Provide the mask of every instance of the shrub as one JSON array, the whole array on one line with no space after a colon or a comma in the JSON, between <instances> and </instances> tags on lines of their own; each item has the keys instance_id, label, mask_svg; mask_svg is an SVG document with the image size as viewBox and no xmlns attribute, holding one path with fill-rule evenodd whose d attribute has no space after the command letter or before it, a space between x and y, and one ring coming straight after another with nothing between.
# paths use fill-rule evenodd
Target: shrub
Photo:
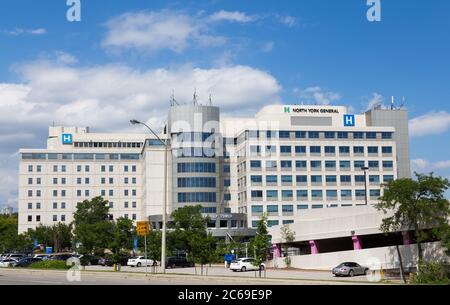
<instances>
[{"instance_id":1,"label":"shrub","mask_svg":"<svg viewBox=\"0 0 450 305\"><path fill-rule=\"evenodd\" d=\"M29 268L34 269L50 269L63 270L67 270L71 268L72 267L68 265L67 266L66 261L61 261L47 260L45 261L37 262L30 265Z\"/></svg>"},{"instance_id":2,"label":"shrub","mask_svg":"<svg viewBox=\"0 0 450 305\"><path fill-rule=\"evenodd\" d=\"M449 284L449 279L447 273L447 267L441 263L437 262L429 262L423 261L419 262L418 269L418 273L412 278L411 283L416 284L445 284L443 285Z\"/></svg>"}]
</instances>

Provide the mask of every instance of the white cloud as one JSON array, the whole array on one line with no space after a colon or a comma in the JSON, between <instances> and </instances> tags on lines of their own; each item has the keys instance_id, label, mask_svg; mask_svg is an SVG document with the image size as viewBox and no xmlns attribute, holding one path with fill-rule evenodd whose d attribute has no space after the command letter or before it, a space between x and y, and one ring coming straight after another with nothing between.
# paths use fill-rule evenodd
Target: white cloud
<instances>
[{"instance_id":1,"label":"white cloud","mask_svg":"<svg viewBox=\"0 0 450 305\"><path fill-rule=\"evenodd\" d=\"M110 132L135 130L130 127L128 121L132 118L149 121L158 130L166 119L170 95L173 89L178 103L191 102L194 88L198 89L199 103L207 103L209 94L212 94L214 104L220 106L224 112L238 107L243 110L249 108L258 108L265 104L278 102L281 88L276 79L266 72L246 66L229 66L212 69L205 69L188 66L142 70L134 69L124 65L108 65L88 67L72 66L55 54L54 60L41 60L16 67L22 83L0 83L0 162L0 201L15 201L17 186L17 156L13 156L20 147L45 147L48 128L54 121L56 125L71 126L90 126L93 131L103 131ZM67 54L70 63L76 59Z\"/></svg>"},{"instance_id":2,"label":"white cloud","mask_svg":"<svg viewBox=\"0 0 450 305\"><path fill-rule=\"evenodd\" d=\"M43 35L47 33L47 31L45 28L27 29L20 28L16 28L13 30L4 30L0 31L0 32L5 33L9 35L16 36L29 34L27 35Z\"/></svg>"},{"instance_id":3,"label":"white cloud","mask_svg":"<svg viewBox=\"0 0 450 305\"><path fill-rule=\"evenodd\" d=\"M301 102L315 103L321 105L328 105L335 101L339 100L342 96L338 93L329 91L324 91L319 85L314 87L309 87L305 89L301 89L295 88L294 93L299 96L302 100Z\"/></svg>"},{"instance_id":4,"label":"white cloud","mask_svg":"<svg viewBox=\"0 0 450 305\"><path fill-rule=\"evenodd\" d=\"M169 11L160 11L158 12L143 12L125 13L106 22L107 33L102 43L105 48L122 49L136 49L140 51L155 51L164 49L168 49L178 53L181 52L191 45L198 44L203 47L217 46L225 44L225 38L208 34L209 29L203 21L192 17L182 13Z\"/></svg>"},{"instance_id":5,"label":"white cloud","mask_svg":"<svg viewBox=\"0 0 450 305\"><path fill-rule=\"evenodd\" d=\"M441 161L433 162L420 158L412 160L411 161L411 162L413 170L427 171L442 170L450 169L450 160Z\"/></svg>"},{"instance_id":6,"label":"white cloud","mask_svg":"<svg viewBox=\"0 0 450 305\"><path fill-rule=\"evenodd\" d=\"M212 14L209 18L209 20L214 21L225 21L242 23L246 23L251 22L256 20L258 18L255 16L250 16L242 12L236 11L226 11L222 10Z\"/></svg>"},{"instance_id":7,"label":"white cloud","mask_svg":"<svg viewBox=\"0 0 450 305\"><path fill-rule=\"evenodd\" d=\"M371 109L375 106L380 105L382 106L383 105L384 97L380 94L375 92L371 94L373 95L372 96L368 103L366 111Z\"/></svg>"},{"instance_id":8,"label":"white cloud","mask_svg":"<svg viewBox=\"0 0 450 305\"><path fill-rule=\"evenodd\" d=\"M410 120L409 125L410 135L413 137L432 135L438 134L442 134L446 132L450 129L450 113L443 111L439 112L432 112Z\"/></svg>"},{"instance_id":9,"label":"white cloud","mask_svg":"<svg viewBox=\"0 0 450 305\"><path fill-rule=\"evenodd\" d=\"M288 26L289 27L293 27L297 25L297 19L295 17L291 16L282 16L278 15L278 20L282 23Z\"/></svg>"}]
</instances>

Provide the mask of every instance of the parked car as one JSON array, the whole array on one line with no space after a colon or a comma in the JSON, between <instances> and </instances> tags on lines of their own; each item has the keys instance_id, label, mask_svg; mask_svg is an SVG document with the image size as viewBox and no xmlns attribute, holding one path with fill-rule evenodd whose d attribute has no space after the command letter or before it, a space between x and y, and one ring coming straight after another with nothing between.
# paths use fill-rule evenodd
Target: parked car
<instances>
[{"instance_id":1,"label":"parked car","mask_svg":"<svg viewBox=\"0 0 450 305\"><path fill-rule=\"evenodd\" d=\"M17 261L18 260L14 259L7 258L0 261L0 267L6 268L10 267L14 267L17 262Z\"/></svg>"},{"instance_id":2,"label":"parked car","mask_svg":"<svg viewBox=\"0 0 450 305\"><path fill-rule=\"evenodd\" d=\"M80 255L79 257L81 265L85 266L98 265L100 257L99 256L85 255Z\"/></svg>"},{"instance_id":3,"label":"parked car","mask_svg":"<svg viewBox=\"0 0 450 305\"><path fill-rule=\"evenodd\" d=\"M263 262L259 267L254 265L255 259L251 258L239 258L241 259L233 260L230 265L230 270L234 271L232 272L240 271L242 272L254 270L264 270L266 266Z\"/></svg>"},{"instance_id":4,"label":"parked car","mask_svg":"<svg viewBox=\"0 0 450 305\"><path fill-rule=\"evenodd\" d=\"M38 258L42 260L46 260L50 257L49 256L48 254L36 254L32 257L34 258Z\"/></svg>"},{"instance_id":5,"label":"parked car","mask_svg":"<svg viewBox=\"0 0 450 305\"><path fill-rule=\"evenodd\" d=\"M3 258L6 259L11 259L18 260L24 257L26 257L26 255L24 254L11 253L13 254L8 254Z\"/></svg>"},{"instance_id":6,"label":"parked car","mask_svg":"<svg viewBox=\"0 0 450 305\"><path fill-rule=\"evenodd\" d=\"M348 276L352 277L356 275L366 275L370 268L364 267L354 262L345 262L332 269L332 273L336 276Z\"/></svg>"},{"instance_id":7,"label":"parked car","mask_svg":"<svg viewBox=\"0 0 450 305\"><path fill-rule=\"evenodd\" d=\"M185 257L175 256L177 257L168 257L166 260L166 268L185 267L193 267L195 266L193 262L189 262Z\"/></svg>"},{"instance_id":8,"label":"parked car","mask_svg":"<svg viewBox=\"0 0 450 305\"><path fill-rule=\"evenodd\" d=\"M32 264L38 262L42 261L42 259L40 258L29 257L25 257L21 259L17 261L18 262L13 265L15 267L27 267Z\"/></svg>"},{"instance_id":9,"label":"parked car","mask_svg":"<svg viewBox=\"0 0 450 305\"><path fill-rule=\"evenodd\" d=\"M148 266L153 266L156 261L150 259L146 259L142 256L137 256L139 257L135 257L128 259L127 264L127 266L135 267L139 267L147 265Z\"/></svg>"},{"instance_id":10,"label":"parked car","mask_svg":"<svg viewBox=\"0 0 450 305\"><path fill-rule=\"evenodd\" d=\"M67 261L69 258L74 257L74 255L65 253L60 253L62 254L54 254L50 255L49 260L66 261Z\"/></svg>"}]
</instances>

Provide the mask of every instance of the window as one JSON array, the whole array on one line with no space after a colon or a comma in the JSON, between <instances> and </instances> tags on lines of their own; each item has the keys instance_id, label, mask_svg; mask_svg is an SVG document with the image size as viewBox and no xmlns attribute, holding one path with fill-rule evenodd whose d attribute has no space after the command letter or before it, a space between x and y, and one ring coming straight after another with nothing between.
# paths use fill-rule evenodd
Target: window
<instances>
[{"instance_id":1,"label":"window","mask_svg":"<svg viewBox=\"0 0 450 305\"><path fill-rule=\"evenodd\" d=\"M177 167L179 173L190 172L205 172L214 173L216 172L215 163L179 163L178 162Z\"/></svg>"},{"instance_id":2,"label":"window","mask_svg":"<svg viewBox=\"0 0 450 305\"><path fill-rule=\"evenodd\" d=\"M355 196L360 198L361 197L365 197L366 195L365 190L355 190Z\"/></svg>"},{"instance_id":3,"label":"window","mask_svg":"<svg viewBox=\"0 0 450 305\"><path fill-rule=\"evenodd\" d=\"M276 146L272 145L273 146L266 146L266 154L275 154L276 152Z\"/></svg>"},{"instance_id":4,"label":"window","mask_svg":"<svg viewBox=\"0 0 450 305\"><path fill-rule=\"evenodd\" d=\"M258 214L263 213L263 206L261 205L253 205L251 208L252 214Z\"/></svg>"},{"instance_id":5,"label":"window","mask_svg":"<svg viewBox=\"0 0 450 305\"><path fill-rule=\"evenodd\" d=\"M61 179L61 184L64 185L66 184L66 178L64 177L62 178Z\"/></svg>"},{"instance_id":6,"label":"window","mask_svg":"<svg viewBox=\"0 0 450 305\"><path fill-rule=\"evenodd\" d=\"M215 203L216 201L216 193L214 192L181 192L183 193L178 193L178 202L181 203L202 203L200 202L209 203Z\"/></svg>"},{"instance_id":7,"label":"window","mask_svg":"<svg viewBox=\"0 0 450 305\"><path fill-rule=\"evenodd\" d=\"M113 190L109 190L109 196L113 196L114 193ZM128 192L128 191L127 191ZM128 194L128 193L127 193Z\"/></svg>"},{"instance_id":8,"label":"window","mask_svg":"<svg viewBox=\"0 0 450 305\"><path fill-rule=\"evenodd\" d=\"M335 169L336 167L336 161L325 161L325 168L328 169Z\"/></svg>"},{"instance_id":9,"label":"window","mask_svg":"<svg viewBox=\"0 0 450 305\"><path fill-rule=\"evenodd\" d=\"M124 168L124 172L128 172L129 168L128 165L125 165Z\"/></svg>"},{"instance_id":10,"label":"window","mask_svg":"<svg viewBox=\"0 0 450 305\"><path fill-rule=\"evenodd\" d=\"M361 170L364 166L365 168L365 161L354 161L354 166L355 170Z\"/></svg>"},{"instance_id":11,"label":"window","mask_svg":"<svg viewBox=\"0 0 450 305\"><path fill-rule=\"evenodd\" d=\"M352 148L354 149L353 150L354 154L364 154L364 147L362 146L356 146Z\"/></svg>"},{"instance_id":12,"label":"window","mask_svg":"<svg viewBox=\"0 0 450 305\"><path fill-rule=\"evenodd\" d=\"M88 165L85 166L85 171L88 172L90 171L90 166Z\"/></svg>"},{"instance_id":13,"label":"window","mask_svg":"<svg viewBox=\"0 0 450 305\"><path fill-rule=\"evenodd\" d=\"M350 147L348 146L340 146L339 149L339 153L342 154L349 154L350 152Z\"/></svg>"},{"instance_id":14,"label":"window","mask_svg":"<svg viewBox=\"0 0 450 305\"><path fill-rule=\"evenodd\" d=\"M319 146L311 146L310 149L310 153L313 154L320 154L321 152L321 147Z\"/></svg>"},{"instance_id":15,"label":"window","mask_svg":"<svg viewBox=\"0 0 450 305\"><path fill-rule=\"evenodd\" d=\"M279 225L279 221L277 220L268 220L267 222L267 226L270 227L277 226Z\"/></svg>"},{"instance_id":16,"label":"window","mask_svg":"<svg viewBox=\"0 0 450 305\"><path fill-rule=\"evenodd\" d=\"M53 209L57 209L57 204L55 201L53 204Z\"/></svg>"},{"instance_id":17,"label":"window","mask_svg":"<svg viewBox=\"0 0 450 305\"><path fill-rule=\"evenodd\" d=\"M57 172L58 171L58 167L59 166L55 165L53 167L53 172Z\"/></svg>"},{"instance_id":18,"label":"window","mask_svg":"<svg viewBox=\"0 0 450 305\"><path fill-rule=\"evenodd\" d=\"M278 200L278 191L276 190L267 190L266 193L267 200Z\"/></svg>"},{"instance_id":19,"label":"window","mask_svg":"<svg viewBox=\"0 0 450 305\"><path fill-rule=\"evenodd\" d=\"M323 197L323 191L321 190L312 190L311 193L312 198L315 199L322 199Z\"/></svg>"},{"instance_id":20,"label":"window","mask_svg":"<svg viewBox=\"0 0 450 305\"><path fill-rule=\"evenodd\" d=\"M337 197L337 190L327 190L326 193L327 199L336 199Z\"/></svg>"},{"instance_id":21,"label":"window","mask_svg":"<svg viewBox=\"0 0 450 305\"><path fill-rule=\"evenodd\" d=\"M307 167L307 161L303 161L297 160L296 163L296 169L306 169Z\"/></svg>"},{"instance_id":22,"label":"window","mask_svg":"<svg viewBox=\"0 0 450 305\"><path fill-rule=\"evenodd\" d=\"M32 222L32 216L30 215L28 215L27 220L28 218L28 222Z\"/></svg>"},{"instance_id":23,"label":"window","mask_svg":"<svg viewBox=\"0 0 450 305\"><path fill-rule=\"evenodd\" d=\"M384 175L383 177L383 181L385 182L389 182L394 180L394 176L392 175Z\"/></svg>"},{"instance_id":24,"label":"window","mask_svg":"<svg viewBox=\"0 0 450 305\"><path fill-rule=\"evenodd\" d=\"M381 194L380 190L370 190L370 197L372 198L376 197L377 198L381 196Z\"/></svg>"},{"instance_id":25,"label":"window","mask_svg":"<svg viewBox=\"0 0 450 305\"><path fill-rule=\"evenodd\" d=\"M287 160L283 160L279 163L281 164L281 168L291 168L292 166L292 161Z\"/></svg>"},{"instance_id":26,"label":"window","mask_svg":"<svg viewBox=\"0 0 450 305\"><path fill-rule=\"evenodd\" d=\"M251 145L250 148L250 155L252 156L256 156L260 155L261 151L261 147L258 145L259 146L253 145Z\"/></svg>"},{"instance_id":27,"label":"window","mask_svg":"<svg viewBox=\"0 0 450 305\"><path fill-rule=\"evenodd\" d=\"M322 183L322 176L318 175L312 175L311 178L311 183L316 183L314 184L321 183Z\"/></svg>"},{"instance_id":28,"label":"window","mask_svg":"<svg viewBox=\"0 0 450 305\"><path fill-rule=\"evenodd\" d=\"M297 198L298 200L302 199L303 200L307 200L308 198L308 191L306 190L297 190Z\"/></svg>"},{"instance_id":29,"label":"window","mask_svg":"<svg viewBox=\"0 0 450 305\"><path fill-rule=\"evenodd\" d=\"M279 138L285 138L283 139L290 138L290 132L288 131L279 131Z\"/></svg>"},{"instance_id":30,"label":"window","mask_svg":"<svg viewBox=\"0 0 450 305\"><path fill-rule=\"evenodd\" d=\"M65 215L61 215L61 221L64 222L66 221L66 216Z\"/></svg>"},{"instance_id":31,"label":"window","mask_svg":"<svg viewBox=\"0 0 450 305\"><path fill-rule=\"evenodd\" d=\"M66 165L62 165L61 168L61 172L66 172Z\"/></svg>"},{"instance_id":32,"label":"window","mask_svg":"<svg viewBox=\"0 0 450 305\"><path fill-rule=\"evenodd\" d=\"M346 199L351 199L352 197L352 190L341 190L341 199L345 200Z\"/></svg>"},{"instance_id":33,"label":"window","mask_svg":"<svg viewBox=\"0 0 450 305\"><path fill-rule=\"evenodd\" d=\"M320 137L320 133L316 131L312 131L308 132L308 138L312 139L316 139Z\"/></svg>"},{"instance_id":34,"label":"window","mask_svg":"<svg viewBox=\"0 0 450 305\"><path fill-rule=\"evenodd\" d=\"M101 172L106 172L106 167L107 166L103 165L101 167Z\"/></svg>"},{"instance_id":35,"label":"window","mask_svg":"<svg viewBox=\"0 0 450 305\"><path fill-rule=\"evenodd\" d=\"M377 133L375 132L367 132L366 134L366 138L369 139L376 139L377 135Z\"/></svg>"},{"instance_id":36,"label":"window","mask_svg":"<svg viewBox=\"0 0 450 305\"><path fill-rule=\"evenodd\" d=\"M319 209L323 208L323 205L321 204L313 204L312 207L312 209Z\"/></svg>"},{"instance_id":37,"label":"window","mask_svg":"<svg viewBox=\"0 0 450 305\"><path fill-rule=\"evenodd\" d=\"M42 166L41 165L37 165L36 167L36 171L39 172L43 171L42 170Z\"/></svg>"},{"instance_id":38,"label":"window","mask_svg":"<svg viewBox=\"0 0 450 305\"><path fill-rule=\"evenodd\" d=\"M292 147L290 146L280 146L280 153L289 153L289 155L292 151Z\"/></svg>"},{"instance_id":39,"label":"window","mask_svg":"<svg viewBox=\"0 0 450 305\"><path fill-rule=\"evenodd\" d=\"M57 215L53 215L53 221L56 222L57 220Z\"/></svg>"},{"instance_id":40,"label":"window","mask_svg":"<svg viewBox=\"0 0 450 305\"><path fill-rule=\"evenodd\" d=\"M81 172L82 168L82 166L81 165L77 165L77 172Z\"/></svg>"},{"instance_id":41,"label":"window","mask_svg":"<svg viewBox=\"0 0 450 305\"><path fill-rule=\"evenodd\" d=\"M348 132L338 132L338 138L341 139L347 139L348 137Z\"/></svg>"},{"instance_id":42,"label":"window","mask_svg":"<svg viewBox=\"0 0 450 305\"><path fill-rule=\"evenodd\" d=\"M380 176L376 175L370 175L369 178L369 182L372 183L380 183Z\"/></svg>"},{"instance_id":43,"label":"window","mask_svg":"<svg viewBox=\"0 0 450 305\"><path fill-rule=\"evenodd\" d=\"M257 160L251 160L250 163L250 167L253 168L261 168L261 161Z\"/></svg>"},{"instance_id":44,"label":"window","mask_svg":"<svg viewBox=\"0 0 450 305\"><path fill-rule=\"evenodd\" d=\"M310 161L311 170L312 169L321 169L321 161Z\"/></svg>"},{"instance_id":45,"label":"window","mask_svg":"<svg viewBox=\"0 0 450 305\"><path fill-rule=\"evenodd\" d=\"M285 200L289 200L293 198L293 191L291 190L282 190L282 199Z\"/></svg>"},{"instance_id":46,"label":"window","mask_svg":"<svg viewBox=\"0 0 450 305\"><path fill-rule=\"evenodd\" d=\"M351 176L349 175L341 175L340 178L340 182L343 183L351 183Z\"/></svg>"},{"instance_id":47,"label":"window","mask_svg":"<svg viewBox=\"0 0 450 305\"><path fill-rule=\"evenodd\" d=\"M350 161L340 161L340 169L343 170L347 170L345 169L349 170L351 166Z\"/></svg>"},{"instance_id":48,"label":"window","mask_svg":"<svg viewBox=\"0 0 450 305\"><path fill-rule=\"evenodd\" d=\"M356 139L363 139L364 137L364 132L354 132L353 134L353 138Z\"/></svg>"},{"instance_id":49,"label":"window","mask_svg":"<svg viewBox=\"0 0 450 305\"><path fill-rule=\"evenodd\" d=\"M355 175L355 183L365 183L365 176L363 175Z\"/></svg>"},{"instance_id":50,"label":"window","mask_svg":"<svg viewBox=\"0 0 450 305\"><path fill-rule=\"evenodd\" d=\"M224 187L228 187L232 184L231 183L230 179L224 179Z\"/></svg>"},{"instance_id":51,"label":"window","mask_svg":"<svg viewBox=\"0 0 450 305\"><path fill-rule=\"evenodd\" d=\"M66 203L65 202L61 202L61 209L65 209L66 207Z\"/></svg>"},{"instance_id":52,"label":"window","mask_svg":"<svg viewBox=\"0 0 450 305\"><path fill-rule=\"evenodd\" d=\"M268 160L270 161L266 161L266 169L276 169L277 167L277 161L272 161Z\"/></svg>"},{"instance_id":53,"label":"window","mask_svg":"<svg viewBox=\"0 0 450 305\"><path fill-rule=\"evenodd\" d=\"M296 178L296 182L299 183L307 183L307 176L305 175L297 175Z\"/></svg>"},{"instance_id":54,"label":"window","mask_svg":"<svg viewBox=\"0 0 450 305\"><path fill-rule=\"evenodd\" d=\"M300 204L298 205L297 206L297 210L306 210L310 207L308 205L304 204Z\"/></svg>"},{"instance_id":55,"label":"window","mask_svg":"<svg viewBox=\"0 0 450 305\"><path fill-rule=\"evenodd\" d=\"M28 209L32 209L32 203L28 203Z\"/></svg>"},{"instance_id":56,"label":"window","mask_svg":"<svg viewBox=\"0 0 450 305\"><path fill-rule=\"evenodd\" d=\"M132 172L136 172L137 170L137 169L136 165L133 165L132 168Z\"/></svg>"},{"instance_id":57,"label":"window","mask_svg":"<svg viewBox=\"0 0 450 305\"><path fill-rule=\"evenodd\" d=\"M266 178L266 183L277 183L277 176L275 175L267 175Z\"/></svg>"},{"instance_id":58,"label":"window","mask_svg":"<svg viewBox=\"0 0 450 305\"><path fill-rule=\"evenodd\" d=\"M41 203L37 202L39 203L36 203L36 209L39 209L37 210L41 209Z\"/></svg>"},{"instance_id":59,"label":"window","mask_svg":"<svg viewBox=\"0 0 450 305\"><path fill-rule=\"evenodd\" d=\"M28 178L28 184L31 185L33 180L32 178Z\"/></svg>"},{"instance_id":60,"label":"window","mask_svg":"<svg viewBox=\"0 0 450 305\"><path fill-rule=\"evenodd\" d=\"M230 165L225 164L223 168L224 173L229 173L230 171Z\"/></svg>"},{"instance_id":61,"label":"window","mask_svg":"<svg viewBox=\"0 0 450 305\"><path fill-rule=\"evenodd\" d=\"M256 183L262 183L262 176L260 175L252 175L251 178L251 182Z\"/></svg>"},{"instance_id":62,"label":"window","mask_svg":"<svg viewBox=\"0 0 450 305\"><path fill-rule=\"evenodd\" d=\"M330 175L326 176L326 182L329 183L336 183L337 181L337 177L334 175Z\"/></svg>"},{"instance_id":63,"label":"window","mask_svg":"<svg viewBox=\"0 0 450 305\"><path fill-rule=\"evenodd\" d=\"M371 154L378 154L378 147L374 146L369 146L368 149L368 153Z\"/></svg>"},{"instance_id":64,"label":"window","mask_svg":"<svg viewBox=\"0 0 450 305\"><path fill-rule=\"evenodd\" d=\"M285 213L293 213L293 205L282 205L282 212Z\"/></svg>"},{"instance_id":65,"label":"window","mask_svg":"<svg viewBox=\"0 0 450 305\"><path fill-rule=\"evenodd\" d=\"M298 154L305 154L306 152L306 146L295 146L295 153Z\"/></svg>"},{"instance_id":66,"label":"window","mask_svg":"<svg viewBox=\"0 0 450 305\"><path fill-rule=\"evenodd\" d=\"M41 216L39 215L36 216L36 221L39 222L41 221Z\"/></svg>"},{"instance_id":67,"label":"window","mask_svg":"<svg viewBox=\"0 0 450 305\"><path fill-rule=\"evenodd\" d=\"M325 153L328 154L335 154L336 152L336 147L332 146L325 146Z\"/></svg>"},{"instance_id":68,"label":"window","mask_svg":"<svg viewBox=\"0 0 450 305\"><path fill-rule=\"evenodd\" d=\"M383 168L386 169L392 169L393 167L393 161L383 161Z\"/></svg>"},{"instance_id":69,"label":"window","mask_svg":"<svg viewBox=\"0 0 450 305\"><path fill-rule=\"evenodd\" d=\"M40 185L41 183L41 178L36 178L36 184ZM63 179L65 179L64 177Z\"/></svg>"},{"instance_id":70,"label":"window","mask_svg":"<svg viewBox=\"0 0 450 305\"><path fill-rule=\"evenodd\" d=\"M251 194L252 199L257 198L262 198L263 196L263 192L260 190L253 190L252 189Z\"/></svg>"},{"instance_id":71,"label":"window","mask_svg":"<svg viewBox=\"0 0 450 305\"><path fill-rule=\"evenodd\" d=\"M393 148L389 146L385 146L387 147L382 147L382 153L385 154L392 154L393 152Z\"/></svg>"},{"instance_id":72,"label":"window","mask_svg":"<svg viewBox=\"0 0 450 305\"><path fill-rule=\"evenodd\" d=\"M306 132L304 131L296 131L295 133L295 137L298 139L302 139L306 138Z\"/></svg>"},{"instance_id":73,"label":"window","mask_svg":"<svg viewBox=\"0 0 450 305\"><path fill-rule=\"evenodd\" d=\"M83 178L79 177L77 179L77 184L81 184L82 183L82 179Z\"/></svg>"},{"instance_id":74,"label":"window","mask_svg":"<svg viewBox=\"0 0 450 305\"><path fill-rule=\"evenodd\" d=\"M382 135L382 139L392 139L393 137L393 133L391 132L383 132Z\"/></svg>"},{"instance_id":75,"label":"window","mask_svg":"<svg viewBox=\"0 0 450 305\"><path fill-rule=\"evenodd\" d=\"M268 205L267 208L267 212L270 213L278 213L278 205Z\"/></svg>"},{"instance_id":76,"label":"window","mask_svg":"<svg viewBox=\"0 0 450 305\"><path fill-rule=\"evenodd\" d=\"M115 166L111 165L109 167L109 172L113 172L114 171L114 167Z\"/></svg>"},{"instance_id":77,"label":"window","mask_svg":"<svg viewBox=\"0 0 450 305\"><path fill-rule=\"evenodd\" d=\"M328 139L332 139L336 138L336 133L334 132L325 132L325 138Z\"/></svg>"},{"instance_id":78,"label":"window","mask_svg":"<svg viewBox=\"0 0 450 305\"><path fill-rule=\"evenodd\" d=\"M216 187L216 178L214 177L185 177L181 178L178 178L178 187L185 188L191 188L202 187L211 188Z\"/></svg>"},{"instance_id":79,"label":"window","mask_svg":"<svg viewBox=\"0 0 450 305\"><path fill-rule=\"evenodd\" d=\"M33 167L34 166L30 165L28 167L28 172L33 172Z\"/></svg>"},{"instance_id":80,"label":"window","mask_svg":"<svg viewBox=\"0 0 450 305\"><path fill-rule=\"evenodd\" d=\"M231 199L231 194L229 193L224 193L224 201L230 201Z\"/></svg>"},{"instance_id":81,"label":"window","mask_svg":"<svg viewBox=\"0 0 450 305\"><path fill-rule=\"evenodd\" d=\"M282 175L281 178L281 182L284 183L292 183L292 176L290 175Z\"/></svg>"},{"instance_id":82,"label":"window","mask_svg":"<svg viewBox=\"0 0 450 305\"><path fill-rule=\"evenodd\" d=\"M33 195L32 194L32 190L28 190L27 194L28 192L28 197L32 197Z\"/></svg>"},{"instance_id":83,"label":"window","mask_svg":"<svg viewBox=\"0 0 450 305\"><path fill-rule=\"evenodd\" d=\"M369 161L368 164L369 168L376 169L380 168L379 167L379 162L377 161Z\"/></svg>"}]
</instances>

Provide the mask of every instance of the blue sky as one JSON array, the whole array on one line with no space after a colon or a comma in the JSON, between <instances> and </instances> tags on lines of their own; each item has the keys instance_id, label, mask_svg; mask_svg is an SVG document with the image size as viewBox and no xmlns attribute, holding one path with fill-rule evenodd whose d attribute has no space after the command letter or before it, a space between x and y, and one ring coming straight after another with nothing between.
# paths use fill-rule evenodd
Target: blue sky
<instances>
[{"instance_id":1,"label":"blue sky","mask_svg":"<svg viewBox=\"0 0 450 305\"><path fill-rule=\"evenodd\" d=\"M13 0L0 2L0 189L0 204L17 204L17 150L21 147L44 147L48 127L54 120L56 124L89 126L98 131L129 130L124 114L137 115L153 124L163 125L161 119L167 108L169 96L173 89L178 100L188 102L195 87L204 101L211 92L214 102L230 114L244 114L270 103L308 103L344 105L359 113L375 102L389 103L392 95L400 102L404 96L411 120L411 156L414 168L420 171L432 171L450 178L450 42L448 35L450 28L450 2L446 0L381 0L381 22L368 22L366 0L228 1L203 1L81 0L81 22L67 22L65 1L50 1Z\"/></svg>"}]
</instances>

